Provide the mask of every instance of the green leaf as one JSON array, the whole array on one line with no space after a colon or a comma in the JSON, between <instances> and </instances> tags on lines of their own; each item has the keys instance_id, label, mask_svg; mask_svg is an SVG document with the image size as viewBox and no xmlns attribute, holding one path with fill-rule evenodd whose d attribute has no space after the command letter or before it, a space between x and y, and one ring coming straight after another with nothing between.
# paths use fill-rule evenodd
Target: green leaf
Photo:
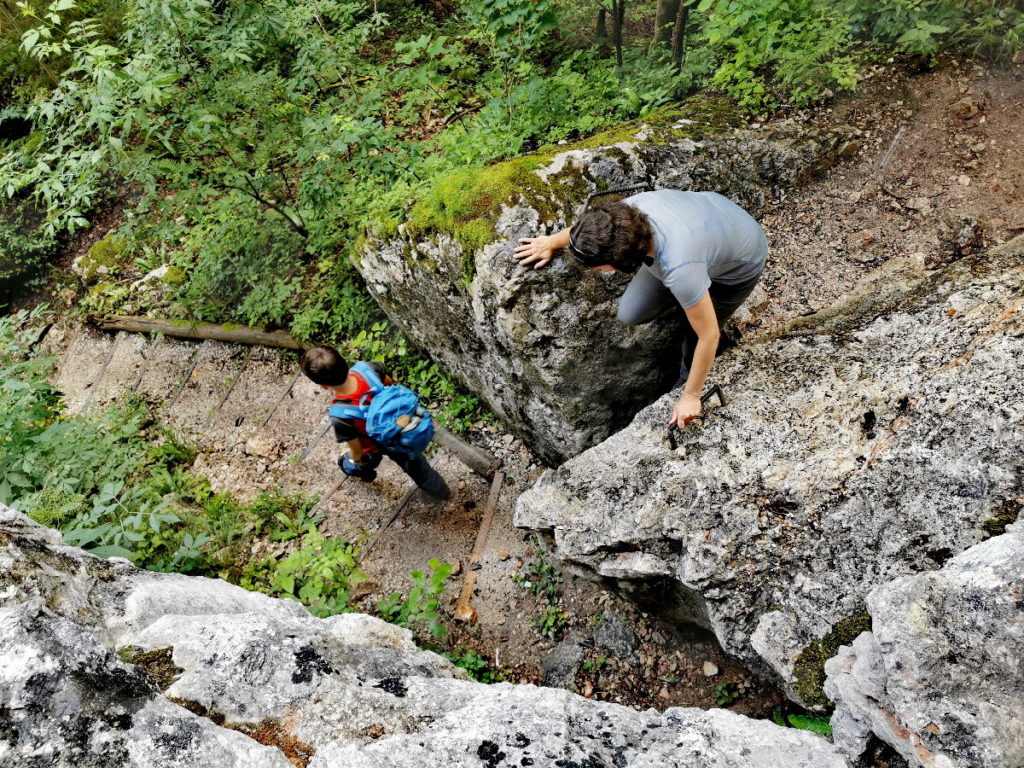
<instances>
[{"instance_id":1,"label":"green leaf","mask_svg":"<svg viewBox=\"0 0 1024 768\"><path fill-rule=\"evenodd\" d=\"M832 730L830 723L830 718L822 716L814 716L791 714L788 718L789 723L795 728L812 732L824 735L832 735Z\"/></svg>"},{"instance_id":2,"label":"green leaf","mask_svg":"<svg viewBox=\"0 0 1024 768\"><path fill-rule=\"evenodd\" d=\"M132 551L120 546L114 545L106 545L87 550L92 554L100 558L120 557L128 559L132 558L134 553Z\"/></svg>"},{"instance_id":3,"label":"green leaf","mask_svg":"<svg viewBox=\"0 0 1024 768\"><path fill-rule=\"evenodd\" d=\"M22 37L22 48L27 52L31 52L39 40L40 32L37 28L32 28L25 32Z\"/></svg>"}]
</instances>

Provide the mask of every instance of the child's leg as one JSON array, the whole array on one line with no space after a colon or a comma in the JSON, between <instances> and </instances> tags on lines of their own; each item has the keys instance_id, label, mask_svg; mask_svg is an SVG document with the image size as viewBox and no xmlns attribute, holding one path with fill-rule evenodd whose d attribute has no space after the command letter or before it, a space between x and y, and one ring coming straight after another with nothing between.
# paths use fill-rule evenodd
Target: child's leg
<instances>
[{"instance_id":1,"label":"child's leg","mask_svg":"<svg viewBox=\"0 0 1024 768\"><path fill-rule=\"evenodd\" d=\"M445 499L450 496L450 491L444 480L423 455L412 456L396 453L388 453L389 458L396 462L416 484L420 488L426 493L437 498Z\"/></svg>"}]
</instances>

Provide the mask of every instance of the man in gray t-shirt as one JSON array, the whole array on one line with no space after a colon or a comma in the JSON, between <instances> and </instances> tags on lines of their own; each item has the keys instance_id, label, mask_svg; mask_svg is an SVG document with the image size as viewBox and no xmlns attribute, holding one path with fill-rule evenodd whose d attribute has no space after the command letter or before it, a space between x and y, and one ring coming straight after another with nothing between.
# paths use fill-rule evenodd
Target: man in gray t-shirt
<instances>
[{"instance_id":1,"label":"man in gray t-shirt","mask_svg":"<svg viewBox=\"0 0 1024 768\"><path fill-rule=\"evenodd\" d=\"M685 425L701 413L700 395L720 344L721 327L753 290L765 265L768 241L757 222L744 210L718 193L674 190L659 190L631 196L623 201L587 211L575 226L552 235L521 239L515 253L521 264L547 265L556 249L568 246L574 257L587 268L637 273L619 302L618 319L627 324L646 323L676 303L683 308L685 319L683 357L679 378L685 389L673 409L670 424Z\"/></svg>"}]
</instances>

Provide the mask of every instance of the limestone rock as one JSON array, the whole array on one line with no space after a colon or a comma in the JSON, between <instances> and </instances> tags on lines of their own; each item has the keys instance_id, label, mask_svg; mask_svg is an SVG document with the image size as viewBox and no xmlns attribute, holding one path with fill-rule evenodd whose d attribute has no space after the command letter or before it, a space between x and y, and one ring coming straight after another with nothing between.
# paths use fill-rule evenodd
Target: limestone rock
<instances>
[{"instance_id":1,"label":"limestone rock","mask_svg":"<svg viewBox=\"0 0 1024 768\"><path fill-rule=\"evenodd\" d=\"M615 658L625 660L633 657L639 645L639 641L633 629L626 624L623 618L611 611L605 611L595 629L593 639L596 647L611 654Z\"/></svg>"},{"instance_id":2,"label":"limestone rock","mask_svg":"<svg viewBox=\"0 0 1024 768\"><path fill-rule=\"evenodd\" d=\"M441 656L415 648L410 632L366 615L346 614L321 621L295 602L274 599L214 580L140 571L125 562L104 561L60 544L60 535L0 505L0 768L178 768L185 765L224 768L307 768L538 765L564 764L704 768L848 768L845 758L823 738L718 710L671 709L661 714L590 701L561 690L503 684L488 686L474 682Z\"/></svg>"},{"instance_id":3,"label":"limestone rock","mask_svg":"<svg viewBox=\"0 0 1024 768\"><path fill-rule=\"evenodd\" d=\"M832 721L836 742L854 758L864 750L868 735L873 733L896 748L911 765L932 768L1016 768L1024 763L1024 522L1009 526L1006 533L980 544L953 558L940 570L904 577L871 591L868 600L873 632L862 634L826 664L826 691L837 706Z\"/></svg>"},{"instance_id":4,"label":"limestone rock","mask_svg":"<svg viewBox=\"0 0 1024 768\"><path fill-rule=\"evenodd\" d=\"M553 534L557 553L571 567L606 583L612 580L648 607L712 628L725 650L784 686L791 697L809 706L825 706L823 662L866 627L865 598L872 588L904 575L933 569L990 535L987 527L1008 508L1020 510L1024 467L1024 237L986 254L969 257L923 279L888 270L884 287L861 293L851 304L795 324L776 339L740 346L717 360L712 383L723 385L730 402L679 434L680 451L672 451L665 436L672 395L643 410L629 427L543 477L516 502L515 525ZM630 574L629 561L644 565Z\"/></svg>"},{"instance_id":5,"label":"limestone rock","mask_svg":"<svg viewBox=\"0 0 1024 768\"><path fill-rule=\"evenodd\" d=\"M406 334L487 403L503 422L549 460L560 461L598 443L671 386L678 373L679 315L671 312L644 326L627 326L616 321L617 301L631 278L626 274L589 272L564 254L540 271L519 266L512 254L519 238L557 231L575 221L589 192L647 182L656 188L718 190L756 214L763 207L766 189L789 184L831 161L847 142L850 133L783 124L771 130L734 130L686 118L686 112L617 136L597 136L587 142L588 147L532 155L453 177L417 204L395 231L368 236L357 265L371 294Z\"/></svg>"}]
</instances>

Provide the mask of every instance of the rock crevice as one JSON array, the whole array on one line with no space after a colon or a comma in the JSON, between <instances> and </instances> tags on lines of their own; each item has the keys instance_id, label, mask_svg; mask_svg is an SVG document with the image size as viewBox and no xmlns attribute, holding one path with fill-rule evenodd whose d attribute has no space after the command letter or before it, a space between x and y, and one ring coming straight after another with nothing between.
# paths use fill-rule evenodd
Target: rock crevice
<instances>
[{"instance_id":1,"label":"rock crevice","mask_svg":"<svg viewBox=\"0 0 1024 768\"><path fill-rule=\"evenodd\" d=\"M518 239L558 230L574 222L589 192L645 182L656 188L704 189L722 192L755 214L763 207L766 190L793 183L830 162L847 146L852 132L781 124L769 130L736 129L691 108L618 133L594 137L582 148L530 155L491 167L464 172L441 184L407 214L396 230L369 236L361 251L359 269L372 295L406 334L485 401L502 420L548 460L558 462L600 442L671 385L678 366L680 331L678 313L668 313L643 326L627 326L616 321L617 302L630 276L587 271L569 259L557 259L542 271L519 267L511 255Z\"/></svg>"},{"instance_id":2,"label":"rock crevice","mask_svg":"<svg viewBox=\"0 0 1024 768\"><path fill-rule=\"evenodd\" d=\"M674 452L664 438L671 395L642 411L626 429L546 475L517 502L516 525L550 533L562 559L587 574L638 592L672 575L678 599L668 609L705 619L726 650L785 687L791 698L811 707L828 705L821 687L823 651L852 641L870 589L903 575L932 570L990 535L992 521L1023 498L1024 459L1019 449L1024 440L1024 237L988 253L964 260L926 279L892 276L886 291L795 325L776 338L740 347L717 361L714 376L729 394L729 406L710 409L701 423L683 432ZM636 552L615 554L626 542L636 544ZM850 622L852 635L839 630Z\"/></svg>"}]
</instances>

